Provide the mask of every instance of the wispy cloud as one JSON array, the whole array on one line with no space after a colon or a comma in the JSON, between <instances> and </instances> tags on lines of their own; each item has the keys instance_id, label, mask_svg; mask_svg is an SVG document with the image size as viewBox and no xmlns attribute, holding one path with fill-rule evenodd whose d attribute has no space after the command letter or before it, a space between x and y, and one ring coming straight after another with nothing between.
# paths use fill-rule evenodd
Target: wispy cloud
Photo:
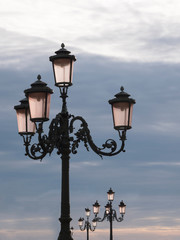
<instances>
[{"instance_id":1,"label":"wispy cloud","mask_svg":"<svg viewBox=\"0 0 180 240\"><path fill-rule=\"evenodd\" d=\"M32 37L39 37L50 42L57 42L66 40L70 46L79 48L80 51L106 56L113 57L126 61L151 62L180 62L179 51L180 44L178 40L180 37L178 29L180 25L179 16L179 0L174 0L172 5L168 0L161 0L148 2L141 0L137 2L127 1L120 1L116 0L103 2L105 1L98 2L94 0L90 2L78 1L74 5L74 1L70 0L67 2L46 0L48 1L37 0L33 5L27 0L22 2L7 0L6 5L2 3L1 8L0 27L6 31L21 34L21 38L9 38L14 41L8 41L6 34L2 33L5 37L1 39L1 45L5 45L10 50L8 60L12 65L16 65L20 62L18 58L11 58L14 49L18 49L20 54L22 49L28 48L30 43L27 39L32 39ZM61 8L61 14L59 14L59 8ZM72 23L71 16L73 16L73 26ZM29 58L33 52L29 53ZM0 62L5 66L5 62ZM1 56L3 51L1 47Z\"/></svg>"}]
</instances>

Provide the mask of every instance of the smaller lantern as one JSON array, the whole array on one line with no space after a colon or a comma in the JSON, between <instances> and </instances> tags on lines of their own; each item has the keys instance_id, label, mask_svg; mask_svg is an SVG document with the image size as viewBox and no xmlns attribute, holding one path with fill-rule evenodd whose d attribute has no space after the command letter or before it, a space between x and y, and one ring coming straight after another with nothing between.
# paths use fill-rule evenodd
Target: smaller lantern
<instances>
[{"instance_id":1,"label":"smaller lantern","mask_svg":"<svg viewBox=\"0 0 180 240\"><path fill-rule=\"evenodd\" d=\"M126 206L122 200L119 205L119 211L121 215L124 215L125 214Z\"/></svg>"},{"instance_id":2,"label":"smaller lantern","mask_svg":"<svg viewBox=\"0 0 180 240\"><path fill-rule=\"evenodd\" d=\"M65 49L65 46L62 42L61 47L62 48L55 52L57 54L55 55L50 57L49 60L52 62L54 75L55 83L56 86L61 87L65 86L67 87L72 85L73 71L73 65L76 60L75 56L74 55L70 55L70 51L69 51Z\"/></svg>"},{"instance_id":3,"label":"smaller lantern","mask_svg":"<svg viewBox=\"0 0 180 240\"><path fill-rule=\"evenodd\" d=\"M29 106L27 98L25 98L20 101L21 104L19 105L14 106L14 108L16 111L17 115L18 131L20 135L29 135L27 134L33 135L35 132L35 125L30 119L30 118Z\"/></svg>"},{"instance_id":4,"label":"smaller lantern","mask_svg":"<svg viewBox=\"0 0 180 240\"><path fill-rule=\"evenodd\" d=\"M94 214L98 214L100 209L100 206L97 200L93 205L93 210Z\"/></svg>"},{"instance_id":5,"label":"smaller lantern","mask_svg":"<svg viewBox=\"0 0 180 240\"><path fill-rule=\"evenodd\" d=\"M81 217L78 221L79 226L82 227L84 219L82 218Z\"/></svg>"},{"instance_id":6,"label":"smaller lantern","mask_svg":"<svg viewBox=\"0 0 180 240\"><path fill-rule=\"evenodd\" d=\"M92 224L95 229L97 225L97 222L94 218L92 221Z\"/></svg>"},{"instance_id":7,"label":"smaller lantern","mask_svg":"<svg viewBox=\"0 0 180 240\"><path fill-rule=\"evenodd\" d=\"M88 218L90 216L90 212L91 212L89 208L85 208L85 213Z\"/></svg>"},{"instance_id":8,"label":"smaller lantern","mask_svg":"<svg viewBox=\"0 0 180 240\"><path fill-rule=\"evenodd\" d=\"M107 203L105 207L106 214L108 215L110 213L110 209L111 207L110 203Z\"/></svg>"},{"instance_id":9,"label":"smaller lantern","mask_svg":"<svg viewBox=\"0 0 180 240\"><path fill-rule=\"evenodd\" d=\"M47 87L47 84L41 81L41 77L39 74L37 78L38 80L31 84L31 88L27 89L24 91L28 99L30 111L30 117L31 121L36 122L40 122L47 121L49 120L50 104L51 95L53 92L51 88Z\"/></svg>"},{"instance_id":10,"label":"smaller lantern","mask_svg":"<svg viewBox=\"0 0 180 240\"><path fill-rule=\"evenodd\" d=\"M108 198L109 201L113 201L114 200L114 196L115 192L112 192L114 191L110 188L108 192L107 191L108 197Z\"/></svg>"},{"instance_id":11,"label":"smaller lantern","mask_svg":"<svg viewBox=\"0 0 180 240\"><path fill-rule=\"evenodd\" d=\"M124 92L124 88L122 86L121 88L121 92L115 95L116 98L109 100L109 102L112 106L113 119L114 123L114 128L117 130L127 130L131 128L132 123L132 119L133 105L135 104L135 100L131 98L128 97L130 96L128 93Z\"/></svg>"}]
</instances>

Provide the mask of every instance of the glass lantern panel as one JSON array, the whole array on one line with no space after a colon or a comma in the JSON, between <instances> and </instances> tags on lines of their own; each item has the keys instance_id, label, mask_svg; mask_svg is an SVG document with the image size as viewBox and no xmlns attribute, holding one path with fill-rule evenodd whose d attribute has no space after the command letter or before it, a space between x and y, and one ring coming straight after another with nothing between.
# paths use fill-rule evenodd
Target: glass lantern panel
<instances>
[{"instance_id":1,"label":"glass lantern panel","mask_svg":"<svg viewBox=\"0 0 180 240\"><path fill-rule=\"evenodd\" d=\"M96 221L92 221L93 228L94 227L98 226L97 225L97 222Z\"/></svg>"},{"instance_id":2,"label":"glass lantern panel","mask_svg":"<svg viewBox=\"0 0 180 240\"><path fill-rule=\"evenodd\" d=\"M131 127L132 119L133 104L131 104L130 109L130 117L129 114L129 103L125 102L118 102L113 104L113 110L114 126L116 128L118 128L123 130L125 126L126 127ZM129 119L129 125L128 122L128 117Z\"/></svg>"},{"instance_id":3,"label":"glass lantern panel","mask_svg":"<svg viewBox=\"0 0 180 240\"><path fill-rule=\"evenodd\" d=\"M49 93L47 93L47 109L46 118L49 118L50 110L51 94Z\"/></svg>"},{"instance_id":4,"label":"glass lantern panel","mask_svg":"<svg viewBox=\"0 0 180 240\"><path fill-rule=\"evenodd\" d=\"M125 214L125 212L126 206L121 206L123 207L119 207L119 210L120 214Z\"/></svg>"},{"instance_id":5,"label":"glass lantern panel","mask_svg":"<svg viewBox=\"0 0 180 240\"><path fill-rule=\"evenodd\" d=\"M17 114L18 130L19 133L34 133L35 131L35 124L31 121L30 120L30 114L28 109L27 112L27 119L26 118L26 109L20 109L16 110ZM26 123L26 119L27 121L27 124ZM27 129L26 127L27 126Z\"/></svg>"},{"instance_id":6,"label":"glass lantern panel","mask_svg":"<svg viewBox=\"0 0 180 240\"><path fill-rule=\"evenodd\" d=\"M54 67L55 81L57 85L60 85L72 83L73 69L73 60L72 63L72 67L71 64L71 59L61 58L62 59L58 59L54 60Z\"/></svg>"},{"instance_id":7,"label":"glass lantern panel","mask_svg":"<svg viewBox=\"0 0 180 240\"><path fill-rule=\"evenodd\" d=\"M108 199L109 201L113 201L114 199L114 193L109 194L108 192Z\"/></svg>"},{"instance_id":8,"label":"glass lantern panel","mask_svg":"<svg viewBox=\"0 0 180 240\"><path fill-rule=\"evenodd\" d=\"M99 212L99 207L93 206L93 210L94 214L98 214Z\"/></svg>"},{"instance_id":9,"label":"glass lantern panel","mask_svg":"<svg viewBox=\"0 0 180 240\"><path fill-rule=\"evenodd\" d=\"M79 222L79 226L82 226L83 225L83 221L81 220L77 221Z\"/></svg>"},{"instance_id":10,"label":"glass lantern panel","mask_svg":"<svg viewBox=\"0 0 180 240\"><path fill-rule=\"evenodd\" d=\"M110 210L110 208L108 207L105 208L106 214L109 214Z\"/></svg>"},{"instance_id":11,"label":"glass lantern panel","mask_svg":"<svg viewBox=\"0 0 180 240\"><path fill-rule=\"evenodd\" d=\"M86 211L85 212L86 216L88 216L89 218L90 214L90 210Z\"/></svg>"},{"instance_id":12,"label":"glass lantern panel","mask_svg":"<svg viewBox=\"0 0 180 240\"><path fill-rule=\"evenodd\" d=\"M48 94L45 92L36 92L34 93L29 93L28 100L29 98L29 103L31 115L31 119L45 119L49 118L50 106L50 102L51 96L49 92ZM46 104L46 93L47 95L47 107Z\"/></svg>"},{"instance_id":13,"label":"glass lantern panel","mask_svg":"<svg viewBox=\"0 0 180 240\"><path fill-rule=\"evenodd\" d=\"M26 115L25 111L27 110L23 109L18 109L17 111L16 109L17 115L18 130L19 133L25 133L26 131Z\"/></svg>"},{"instance_id":14,"label":"glass lantern panel","mask_svg":"<svg viewBox=\"0 0 180 240\"><path fill-rule=\"evenodd\" d=\"M30 112L28 108L27 115L27 129L28 127L27 131L33 133L35 133L36 129L35 123L30 120Z\"/></svg>"}]
</instances>

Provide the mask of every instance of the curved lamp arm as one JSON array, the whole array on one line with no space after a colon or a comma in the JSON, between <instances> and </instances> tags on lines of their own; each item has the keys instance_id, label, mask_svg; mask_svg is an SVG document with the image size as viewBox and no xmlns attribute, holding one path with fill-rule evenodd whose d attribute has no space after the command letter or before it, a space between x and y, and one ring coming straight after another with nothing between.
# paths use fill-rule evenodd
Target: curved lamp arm
<instances>
[{"instance_id":1,"label":"curved lamp arm","mask_svg":"<svg viewBox=\"0 0 180 240\"><path fill-rule=\"evenodd\" d=\"M85 231L86 227L85 223L84 226L79 226L79 227L81 231Z\"/></svg>"},{"instance_id":2,"label":"curved lamp arm","mask_svg":"<svg viewBox=\"0 0 180 240\"><path fill-rule=\"evenodd\" d=\"M30 144L31 139L32 135L31 137L29 136L23 136L24 143L25 147L25 151L26 151L25 155L30 157L31 159L36 160L41 160L45 157L48 152L45 148L41 143L35 143L31 145Z\"/></svg>"},{"instance_id":3,"label":"curved lamp arm","mask_svg":"<svg viewBox=\"0 0 180 240\"><path fill-rule=\"evenodd\" d=\"M115 210L113 208L112 212L113 210L113 216L116 220L117 222L121 222L125 219L122 217L124 217L123 213L122 216L118 218L117 219L117 214Z\"/></svg>"},{"instance_id":4,"label":"curved lamp arm","mask_svg":"<svg viewBox=\"0 0 180 240\"><path fill-rule=\"evenodd\" d=\"M97 214L95 214L95 218L93 220L97 221L98 222L102 222L106 219L104 218L107 218L108 214L107 216L106 212L105 210L103 218L97 217Z\"/></svg>"},{"instance_id":5,"label":"curved lamp arm","mask_svg":"<svg viewBox=\"0 0 180 240\"><path fill-rule=\"evenodd\" d=\"M38 143L35 143L31 145L31 140L33 135L22 135L26 151L25 155L30 157L31 159L36 160L42 160L46 155L46 154L50 152L49 149L50 143L49 145L48 137L44 134L43 136L42 134L43 132L42 123L39 123L39 127L36 126L38 135Z\"/></svg>"},{"instance_id":6,"label":"curved lamp arm","mask_svg":"<svg viewBox=\"0 0 180 240\"><path fill-rule=\"evenodd\" d=\"M96 227L93 226L93 228L90 222L88 222L89 228L92 232L95 231Z\"/></svg>"},{"instance_id":7,"label":"curved lamp arm","mask_svg":"<svg viewBox=\"0 0 180 240\"><path fill-rule=\"evenodd\" d=\"M90 134L90 130L89 130L87 122L81 117L79 116L75 117L74 116L70 122L70 133L72 133L74 128L73 127L74 122L77 120L81 121L81 127L75 134L76 138L77 139L73 140L72 147L72 153L77 153L77 149L80 141L83 141L86 148L89 152L89 149L87 143L88 143L92 150L100 156L100 157L105 156L113 156L118 154L122 151L126 151L124 149L126 137L126 131L123 131L121 136L120 137L120 138L122 142L121 146L119 150L117 150L117 143L112 139L108 139L102 146L102 148L97 147L94 143ZM110 149L109 152L104 152L103 150L106 149Z\"/></svg>"}]
</instances>

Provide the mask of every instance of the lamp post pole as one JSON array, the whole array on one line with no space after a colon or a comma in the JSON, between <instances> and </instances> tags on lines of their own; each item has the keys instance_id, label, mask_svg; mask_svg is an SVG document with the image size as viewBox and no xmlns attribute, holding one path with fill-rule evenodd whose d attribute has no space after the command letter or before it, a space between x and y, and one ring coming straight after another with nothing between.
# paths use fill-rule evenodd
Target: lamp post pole
<instances>
[{"instance_id":1,"label":"lamp post pole","mask_svg":"<svg viewBox=\"0 0 180 240\"><path fill-rule=\"evenodd\" d=\"M113 236L112 232L113 230L112 226L113 222L112 217L112 204L110 201L110 210L109 215L110 229L110 240L113 240Z\"/></svg>"},{"instance_id":2,"label":"lamp post pole","mask_svg":"<svg viewBox=\"0 0 180 240\"><path fill-rule=\"evenodd\" d=\"M69 166L70 154L76 154L80 142L83 142L85 147L89 152L89 147L97 154L101 157L104 156L113 156L118 154L124 150L126 137L126 131L131 128L132 118L132 108L135 103L134 99L129 98L130 95L124 92L124 88L121 86L121 92L115 95L114 99L108 100L112 107L114 125L114 129L118 131L120 137L121 145L119 149L116 142L109 138L100 148L93 142L87 122L80 116L75 116L68 113L66 102L68 89L72 84L73 70L73 66L76 59L74 55L70 55L69 51L65 49L65 45L63 43L60 50L56 51L56 55L50 57L50 61L52 62L55 82L55 86L59 88L62 101L62 110L51 122L49 126L49 131L47 135L43 133L43 123L49 120L50 104L51 95L54 91L46 85L47 84L41 80L41 76L39 74L36 81L31 84L31 88L24 90L26 98L20 101L20 105L14 107L17 113L18 131L23 138L25 149L25 155L34 160L41 160L48 154L50 155L54 149L57 149L57 154L61 156L62 164L61 197L61 215L59 219L61 224L61 229L59 235L58 240L73 240L70 228L70 223L71 219L70 214L69 180ZM32 139L36 132L38 136L38 142L32 143ZM80 121L80 126L78 130L75 130L74 125L76 121Z\"/></svg>"},{"instance_id":3,"label":"lamp post pole","mask_svg":"<svg viewBox=\"0 0 180 240\"><path fill-rule=\"evenodd\" d=\"M65 239L69 240L72 239L72 235L70 229L70 221L72 220L70 216L70 205L69 186L69 164L71 149L70 151L69 133L68 129L69 123L68 114L66 106L66 98L63 98L63 103L61 115L62 119L61 118L62 129L64 129L64 134L62 134L62 143L63 145L61 154L62 164L62 174L61 193L61 216L59 220L60 220L61 224L61 230L59 234L58 240Z\"/></svg>"},{"instance_id":4,"label":"lamp post pole","mask_svg":"<svg viewBox=\"0 0 180 240\"><path fill-rule=\"evenodd\" d=\"M107 192L108 196L108 203L106 204L103 218L98 217L99 209L100 211L100 206L97 200L93 205L93 209L95 216L95 218L93 220L97 222L103 222L106 218L109 221L110 225L110 240L113 240L113 221L116 220L118 222L122 222L124 219L124 217L126 206L123 201L120 202L119 207L119 211L121 215L118 219L116 211L112 206L112 201L114 200L114 196L115 192L114 193L110 187L110 190Z\"/></svg>"}]
</instances>

